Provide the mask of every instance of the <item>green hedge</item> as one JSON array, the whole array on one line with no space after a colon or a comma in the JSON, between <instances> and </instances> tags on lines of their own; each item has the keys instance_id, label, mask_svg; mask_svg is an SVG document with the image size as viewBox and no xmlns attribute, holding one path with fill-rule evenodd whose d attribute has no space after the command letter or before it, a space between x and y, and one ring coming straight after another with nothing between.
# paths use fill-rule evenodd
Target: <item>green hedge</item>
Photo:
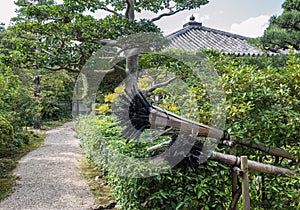
<instances>
[{"instance_id":1,"label":"green hedge","mask_svg":"<svg viewBox=\"0 0 300 210\"><path fill-rule=\"evenodd\" d=\"M145 148L150 145L143 143L136 144L132 143L125 145L125 140L121 137L119 128L113 128L109 127L115 120L109 116L100 116L98 117L85 117L80 119L77 129L88 158L104 171L109 182L113 186L113 190L120 204L126 209L227 209L231 200L230 192L231 188L230 175L230 168L213 161L209 161L199 167L197 173L191 170L173 169L157 176L141 179L121 177L114 168L118 163L108 164L106 158L118 153L122 153L132 157L145 157L153 155L146 152ZM243 138L249 142L260 142L270 146L276 146L298 155L300 150L299 140L300 136L300 59L291 53L288 57L285 67L274 67L270 65L263 67L246 63L241 59L223 56L214 52L208 52L209 61L219 73L226 97L226 129L237 138ZM287 177L263 174L258 173L250 170L250 177L251 209L299 209L300 197L300 176L293 176ZM171 69L189 85L191 92L196 93L196 100L192 103L199 103L199 122L209 123L209 99L205 91L205 87L198 78L192 77L188 69L181 63L173 59L161 59L163 68ZM262 162L285 167L299 172L299 167L290 165L285 159L276 158L262 152L238 146L238 155L247 155L250 159ZM149 63L160 58L155 55L146 57L140 62ZM106 150L102 143L106 141L109 147L115 152L104 155ZM177 97L168 97L169 102L175 102ZM219 148L229 153L228 148ZM180 56L188 56L187 52Z\"/></svg>"},{"instance_id":2,"label":"green hedge","mask_svg":"<svg viewBox=\"0 0 300 210\"><path fill-rule=\"evenodd\" d=\"M111 117L101 115L99 116L89 116L81 118L77 126L78 135L81 140L81 144L86 153L86 156L93 162L104 172L109 183L113 188L113 194L124 209L200 209L204 206L204 209L224 209L229 206L230 198L229 194L230 186L230 169L224 165L213 161L200 166L197 171L180 169L180 168L168 170L161 174L147 178L134 178L121 176L115 168L116 164L109 162L107 157L123 154L129 157L148 157L154 153L150 154L145 149L152 144L141 143L138 147L133 143L129 143L125 146L125 139L120 136L120 128L109 128L115 122ZM132 174L141 172L137 168Z\"/></svg>"}]
</instances>

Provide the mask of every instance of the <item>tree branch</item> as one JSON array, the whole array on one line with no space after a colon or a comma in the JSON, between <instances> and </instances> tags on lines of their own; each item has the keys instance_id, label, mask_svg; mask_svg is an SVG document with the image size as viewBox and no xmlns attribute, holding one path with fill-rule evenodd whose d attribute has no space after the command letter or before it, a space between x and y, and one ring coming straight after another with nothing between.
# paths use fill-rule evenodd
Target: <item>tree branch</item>
<instances>
[{"instance_id":1,"label":"tree branch","mask_svg":"<svg viewBox=\"0 0 300 210\"><path fill-rule=\"evenodd\" d=\"M61 21L65 23L70 23L71 22L71 18L67 16L63 16L63 17L56 18L52 18L52 20L57 21Z\"/></svg>"},{"instance_id":2,"label":"tree branch","mask_svg":"<svg viewBox=\"0 0 300 210\"><path fill-rule=\"evenodd\" d=\"M161 143L148 148L147 149L148 152L152 151L165 147L169 146L171 144L172 140L168 140L170 141L163 142Z\"/></svg>"},{"instance_id":3,"label":"tree branch","mask_svg":"<svg viewBox=\"0 0 300 210\"><path fill-rule=\"evenodd\" d=\"M18 36L21 38L28 40L34 41L38 40L36 38L23 36L24 35L19 34Z\"/></svg>"},{"instance_id":4,"label":"tree branch","mask_svg":"<svg viewBox=\"0 0 300 210\"><path fill-rule=\"evenodd\" d=\"M125 17L125 16L113 10L106 7L97 6L96 8L99 9L104 10L113 14L121 18L122 19L126 18Z\"/></svg>"},{"instance_id":5,"label":"tree branch","mask_svg":"<svg viewBox=\"0 0 300 210\"><path fill-rule=\"evenodd\" d=\"M118 42L114 40L106 39L93 38L93 39L82 37L82 36L77 34L76 39L75 37L75 41L84 42L89 42L93 43L100 44L107 46L117 47L122 48L122 46L118 44Z\"/></svg>"},{"instance_id":6,"label":"tree branch","mask_svg":"<svg viewBox=\"0 0 300 210\"><path fill-rule=\"evenodd\" d=\"M126 70L124 70L126 69L118 65L115 65L114 68L119 71L123 71L125 73Z\"/></svg>"},{"instance_id":7,"label":"tree branch","mask_svg":"<svg viewBox=\"0 0 300 210\"><path fill-rule=\"evenodd\" d=\"M63 70L64 68L60 66L58 67L51 67L45 66L44 68L48 70L55 71Z\"/></svg>"},{"instance_id":8,"label":"tree branch","mask_svg":"<svg viewBox=\"0 0 300 210\"><path fill-rule=\"evenodd\" d=\"M39 49L40 51L45 53L50 56L54 56L53 53L50 52L44 49Z\"/></svg>"},{"instance_id":9,"label":"tree branch","mask_svg":"<svg viewBox=\"0 0 300 210\"><path fill-rule=\"evenodd\" d=\"M164 13L160 15L159 16L152 19L151 18L151 22L153 22L157 21L166 16L170 16L175 14L186 9L187 8L180 8L180 9L173 11L167 12L169 13Z\"/></svg>"},{"instance_id":10,"label":"tree branch","mask_svg":"<svg viewBox=\"0 0 300 210\"><path fill-rule=\"evenodd\" d=\"M118 44L118 42L114 40L102 39L103 40L98 40L98 44L99 43L106 46L111 46L123 48Z\"/></svg>"},{"instance_id":11,"label":"tree branch","mask_svg":"<svg viewBox=\"0 0 300 210\"><path fill-rule=\"evenodd\" d=\"M120 50L116 53L115 53L114 57L111 58L108 63L112 65L114 65L118 62L116 62L119 56L123 51L124 53L124 50L122 49Z\"/></svg>"},{"instance_id":12,"label":"tree branch","mask_svg":"<svg viewBox=\"0 0 300 210\"><path fill-rule=\"evenodd\" d=\"M242 189L243 188L239 187L234 194L233 198L230 205L229 210L234 210L236 207L239 199L242 193Z\"/></svg>"},{"instance_id":13,"label":"tree branch","mask_svg":"<svg viewBox=\"0 0 300 210\"><path fill-rule=\"evenodd\" d=\"M65 47L65 42L63 40L59 40L61 41L61 45L57 48L57 52L60 53L64 52L63 51L64 45Z\"/></svg>"},{"instance_id":14,"label":"tree branch","mask_svg":"<svg viewBox=\"0 0 300 210\"><path fill-rule=\"evenodd\" d=\"M165 86L166 86L172 82L176 79L177 79L177 77L173 77L168 80L164 82L156 84L147 90L146 93L148 94L152 92L158 88Z\"/></svg>"},{"instance_id":15,"label":"tree branch","mask_svg":"<svg viewBox=\"0 0 300 210\"><path fill-rule=\"evenodd\" d=\"M137 9L140 7L142 7L146 5L147 4L149 4L149 2L145 1L140 1L142 2L135 6L136 10Z\"/></svg>"},{"instance_id":16,"label":"tree branch","mask_svg":"<svg viewBox=\"0 0 300 210\"><path fill-rule=\"evenodd\" d=\"M65 70L71 72L79 72L79 70L77 69L70 68L66 66L62 66L54 67L45 66L44 68L48 70L54 71Z\"/></svg>"},{"instance_id":17,"label":"tree branch","mask_svg":"<svg viewBox=\"0 0 300 210\"><path fill-rule=\"evenodd\" d=\"M102 75L105 74L105 75L108 74L112 73L116 71L116 69L112 69L110 70L94 70L95 73L98 73Z\"/></svg>"},{"instance_id":18,"label":"tree branch","mask_svg":"<svg viewBox=\"0 0 300 210\"><path fill-rule=\"evenodd\" d=\"M115 65L112 69L108 70L94 70L95 73L98 73L102 75L112 74L116 72L120 72L122 76L126 77L125 69L122 67L118 65Z\"/></svg>"}]
</instances>

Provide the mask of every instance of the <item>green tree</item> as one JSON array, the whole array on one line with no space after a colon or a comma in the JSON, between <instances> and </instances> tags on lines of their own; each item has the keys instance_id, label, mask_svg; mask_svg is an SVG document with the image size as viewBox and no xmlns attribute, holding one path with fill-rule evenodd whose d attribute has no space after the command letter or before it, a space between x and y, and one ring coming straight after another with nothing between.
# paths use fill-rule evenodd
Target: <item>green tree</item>
<instances>
[{"instance_id":1,"label":"green tree","mask_svg":"<svg viewBox=\"0 0 300 210\"><path fill-rule=\"evenodd\" d=\"M88 60L95 52L106 44L113 45L118 38L137 33L144 32L150 32L161 33L160 29L155 24L155 22L165 17L176 14L181 11L197 8L204 4L208 3L208 0L202 0L198 1L190 0L186 1L180 0L163 0L159 1L149 0L131 0L123 1L119 0L115 1L101 0L66 0L62 3L58 4L53 0L18 0L14 3L19 7L16 17L12 19L13 26L9 27L6 33L6 37L13 50L2 56L2 61L8 65L12 65L22 69L26 68L39 70L44 69L55 71L65 70L71 72L79 73ZM121 65L115 65L109 72L115 72L117 69L119 75L126 76L137 70L138 64L138 55L127 56L126 61ZM137 19L135 14L144 12L145 11L152 12L158 16L151 19ZM92 76L87 77L88 79L92 78L101 77L107 73L107 71L100 72L89 72ZM92 15L97 12L108 12L105 17L98 19ZM93 100L86 98L89 107Z\"/></svg>"},{"instance_id":2,"label":"green tree","mask_svg":"<svg viewBox=\"0 0 300 210\"><path fill-rule=\"evenodd\" d=\"M264 48L274 51L278 51L282 49L287 49L292 47L297 50L300 50L300 0L287 0L282 4L283 12L280 16L275 16L271 17L269 27L265 30L264 35L260 38Z\"/></svg>"},{"instance_id":3,"label":"green tree","mask_svg":"<svg viewBox=\"0 0 300 210\"><path fill-rule=\"evenodd\" d=\"M29 67L44 68L55 71L60 70L66 70L75 72L79 72L86 61L95 51L105 44L107 39L113 40L131 34L139 32L160 32L160 29L154 23L162 18L175 14L181 11L197 8L204 4L208 3L208 0L202 0L198 1L190 0L158 0L129 0L123 1L119 0L115 1L101 0L66 0L61 4L56 4L54 0L17 0L15 5L19 6L17 13L18 15L12 21L14 24L9 30L10 35L14 37L13 41L18 51L17 61L9 60L14 63L18 63L23 67ZM138 20L135 15L144 11L149 11L159 15L155 18ZM105 18L98 19L91 15L97 11L110 13ZM132 68L137 65L131 65Z\"/></svg>"}]
</instances>

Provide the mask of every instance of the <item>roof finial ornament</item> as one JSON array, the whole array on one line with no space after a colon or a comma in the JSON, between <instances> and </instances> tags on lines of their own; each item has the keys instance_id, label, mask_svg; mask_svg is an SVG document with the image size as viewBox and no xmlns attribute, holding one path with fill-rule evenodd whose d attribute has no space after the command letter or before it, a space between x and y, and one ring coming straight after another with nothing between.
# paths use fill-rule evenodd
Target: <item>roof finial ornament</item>
<instances>
[{"instance_id":1,"label":"roof finial ornament","mask_svg":"<svg viewBox=\"0 0 300 210\"><path fill-rule=\"evenodd\" d=\"M195 21L195 18L193 14L192 15L190 18L190 21Z\"/></svg>"},{"instance_id":2,"label":"roof finial ornament","mask_svg":"<svg viewBox=\"0 0 300 210\"><path fill-rule=\"evenodd\" d=\"M200 28L202 27L202 23L200 22L196 22L195 19L196 19L194 15L192 14L189 19L191 20L182 26L185 28L191 27L193 28L197 28L201 27Z\"/></svg>"}]
</instances>

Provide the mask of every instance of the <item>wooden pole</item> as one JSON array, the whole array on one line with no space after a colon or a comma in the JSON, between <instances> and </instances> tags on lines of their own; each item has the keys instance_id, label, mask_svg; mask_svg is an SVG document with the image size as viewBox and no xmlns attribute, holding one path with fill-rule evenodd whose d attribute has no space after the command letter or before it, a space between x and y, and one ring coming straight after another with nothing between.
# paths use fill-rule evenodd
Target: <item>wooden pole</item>
<instances>
[{"instance_id":1,"label":"wooden pole","mask_svg":"<svg viewBox=\"0 0 300 210\"><path fill-rule=\"evenodd\" d=\"M284 168L258 162L249 160L248 163L248 168L254 170L259 171L263 173L272 174L290 175L294 175L295 173L294 171ZM240 165L241 161L242 160L238 157L233 155L230 155L213 151L210 151L209 157L208 158L231 165L232 166ZM169 144L169 141L149 148L146 150L151 151L164 147Z\"/></svg>"},{"instance_id":2,"label":"wooden pole","mask_svg":"<svg viewBox=\"0 0 300 210\"><path fill-rule=\"evenodd\" d=\"M80 112L79 107L79 98L78 100L79 92L79 85L77 81L76 88L76 117L80 116L79 115L79 110Z\"/></svg>"},{"instance_id":3,"label":"wooden pole","mask_svg":"<svg viewBox=\"0 0 300 210\"><path fill-rule=\"evenodd\" d=\"M242 182L242 189L243 205L243 209L246 210L250 210L250 201L249 188L248 171L248 160L247 156L241 156L241 170L243 171Z\"/></svg>"},{"instance_id":4,"label":"wooden pole","mask_svg":"<svg viewBox=\"0 0 300 210\"><path fill-rule=\"evenodd\" d=\"M233 200L236 193L237 189L238 182L237 184L237 180L238 181L237 173L232 170L231 175L232 173L232 198ZM234 145L234 146L230 148L230 154L236 156L236 145ZM233 208L233 210L237 210L237 206L236 204Z\"/></svg>"},{"instance_id":5,"label":"wooden pole","mask_svg":"<svg viewBox=\"0 0 300 210\"><path fill-rule=\"evenodd\" d=\"M284 168L271 165L262 163L255 161L248 160L248 168L254 170L259 171L264 173L273 174L290 175L294 175L295 173L294 171ZM211 151L210 158L213 160L219 161L233 166L238 165L241 163L241 158L240 158L236 156L225 154L213 151Z\"/></svg>"},{"instance_id":6,"label":"wooden pole","mask_svg":"<svg viewBox=\"0 0 300 210\"><path fill-rule=\"evenodd\" d=\"M280 157L286 158L296 162L296 158L295 157L292 153L288 152L283 149L271 146L267 146L261 143L250 143L243 139L237 139L239 140L234 140L235 143L240 145L255 149L262 151L275 156Z\"/></svg>"}]
</instances>

